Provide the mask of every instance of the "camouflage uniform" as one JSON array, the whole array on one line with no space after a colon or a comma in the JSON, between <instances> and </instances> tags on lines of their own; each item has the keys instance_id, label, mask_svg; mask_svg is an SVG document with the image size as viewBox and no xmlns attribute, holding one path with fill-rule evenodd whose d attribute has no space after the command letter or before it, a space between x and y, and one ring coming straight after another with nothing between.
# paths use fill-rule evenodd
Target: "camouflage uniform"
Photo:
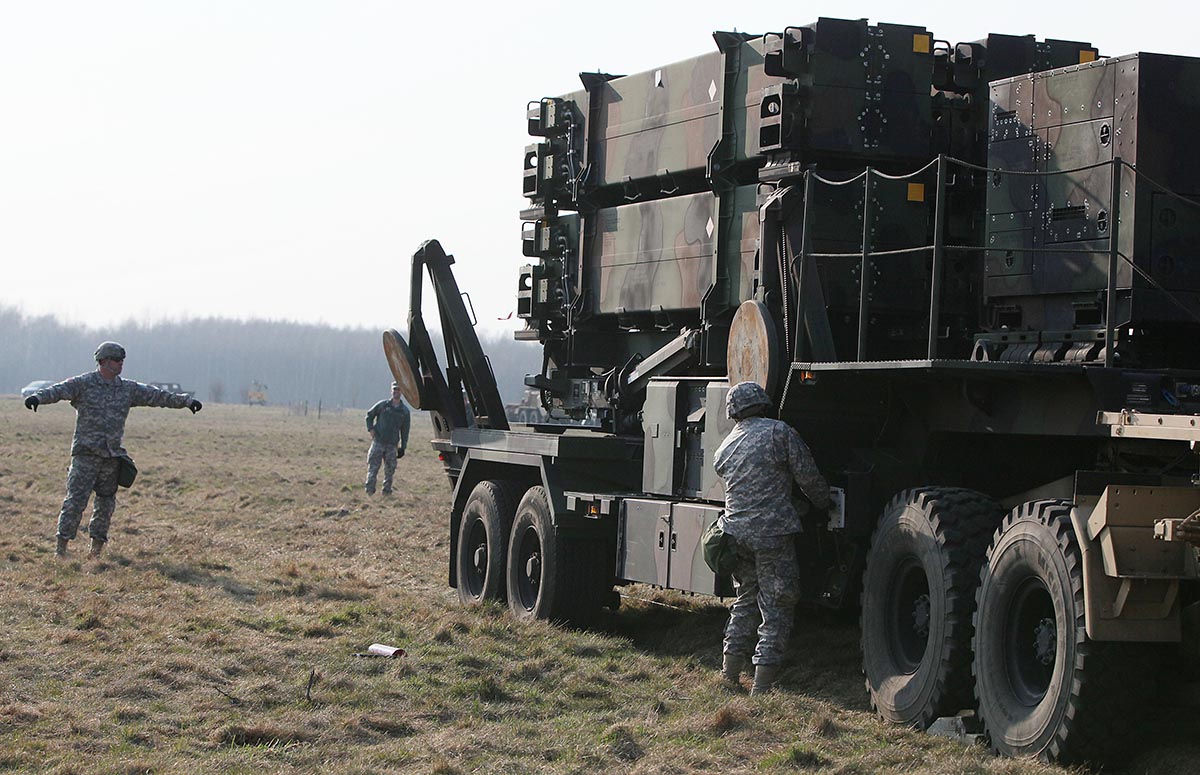
<instances>
[{"instance_id":1,"label":"camouflage uniform","mask_svg":"<svg viewBox=\"0 0 1200 775\"><path fill-rule=\"evenodd\" d=\"M126 419L132 406L186 408L194 402L186 394L176 394L116 376L110 382L93 370L36 392L40 406L68 399L78 414L71 451L72 461L68 475L67 492L59 517L57 535L61 539L74 540L83 512L92 491L96 496L88 531L92 538L102 542L107 540L109 525L116 502L118 460L127 453L122 445Z\"/></svg>"},{"instance_id":2,"label":"camouflage uniform","mask_svg":"<svg viewBox=\"0 0 1200 775\"><path fill-rule=\"evenodd\" d=\"M785 423L760 416L747 416L755 407L770 406L766 393L756 383L740 383L728 393L728 412L738 422L716 452L714 467L726 484L726 507L719 524L734 543L736 560L733 573L737 593L725 634L723 652L743 658L753 650L754 665L778 665L782 660L793 623L793 609L798 597L798 567L793 537L801 531L801 507L790 498L793 480L798 484L816 509L828 507L829 487L797 432Z\"/></svg>"},{"instance_id":3,"label":"camouflage uniform","mask_svg":"<svg viewBox=\"0 0 1200 775\"><path fill-rule=\"evenodd\" d=\"M381 462L384 466L384 479L382 491L385 495L391 493L398 457L406 449L410 426L410 412L402 400L394 406L391 399L385 399L372 407L366 414L367 431L375 433L368 455L368 473L364 486L366 492L372 495L375 491L377 478Z\"/></svg>"}]
</instances>

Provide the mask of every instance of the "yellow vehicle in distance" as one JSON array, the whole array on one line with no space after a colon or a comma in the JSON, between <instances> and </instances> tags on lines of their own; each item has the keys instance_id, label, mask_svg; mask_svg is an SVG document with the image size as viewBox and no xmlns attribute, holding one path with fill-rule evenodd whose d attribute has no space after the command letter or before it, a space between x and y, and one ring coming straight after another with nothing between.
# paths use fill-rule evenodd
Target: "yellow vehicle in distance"
<instances>
[{"instance_id":1,"label":"yellow vehicle in distance","mask_svg":"<svg viewBox=\"0 0 1200 775\"><path fill-rule=\"evenodd\" d=\"M254 380L246 393L248 405L256 405L265 406L267 403L268 389L267 385Z\"/></svg>"}]
</instances>

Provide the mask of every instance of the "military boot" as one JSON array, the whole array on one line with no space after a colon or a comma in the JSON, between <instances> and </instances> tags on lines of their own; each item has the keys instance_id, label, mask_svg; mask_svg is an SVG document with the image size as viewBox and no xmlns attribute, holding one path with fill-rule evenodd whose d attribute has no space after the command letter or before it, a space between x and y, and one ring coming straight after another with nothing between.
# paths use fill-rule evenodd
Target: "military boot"
<instances>
[{"instance_id":1,"label":"military boot","mask_svg":"<svg viewBox=\"0 0 1200 775\"><path fill-rule=\"evenodd\" d=\"M90 542L90 557L96 557L100 556L106 542L93 537Z\"/></svg>"},{"instance_id":2,"label":"military boot","mask_svg":"<svg viewBox=\"0 0 1200 775\"><path fill-rule=\"evenodd\" d=\"M68 539L57 536L55 556L60 559L65 559L67 555Z\"/></svg>"},{"instance_id":3,"label":"military boot","mask_svg":"<svg viewBox=\"0 0 1200 775\"><path fill-rule=\"evenodd\" d=\"M747 660L743 656L724 653L721 672L722 681L725 687L731 689L736 689L740 688L740 676L745 668Z\"/></svg>"},{"instance_id":4,"label":"military boot","mask_svg":"<svg viewBox=\"0 0 1200 775\"><path fill-rule=\"evenodd\" d=\"M779 665L775 664L760 664L756 666L753 683L750 694L752 695L760 695L765 693L772 689L775 684L779 670Z\"/></svg>"}]
</instances>

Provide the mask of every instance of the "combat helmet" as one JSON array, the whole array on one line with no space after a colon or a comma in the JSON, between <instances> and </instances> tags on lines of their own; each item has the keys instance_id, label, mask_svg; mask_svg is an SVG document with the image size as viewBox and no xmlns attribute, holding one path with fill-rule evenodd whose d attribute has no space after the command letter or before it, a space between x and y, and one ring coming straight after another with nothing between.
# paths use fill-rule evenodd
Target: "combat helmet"
<instances>
[{"instance_id":1,"label":"combat helmet","mask_svg":"<svg viewBox=\"0 0 1200 775\"><path fill-rule=\"evenodd\" d=\"M108 359L122 360L127 356L124 347L117 342L109 341L105 341L98 346L93 356L97 362Z\"/></svg>"},{"instance_id":2,"label":"combat helmet","mask_svg":"<svg viewBox=\"0 0 1200 775\"><path fill-rule=\"evenodd\" d=\"M761 406L772 407L772 401L762 386L755 382L748 381L739 383L731 388L726 397L726 404L727 416L731 419L737 420L748 414L751 409Z\"/></svg>"}]
</instances>

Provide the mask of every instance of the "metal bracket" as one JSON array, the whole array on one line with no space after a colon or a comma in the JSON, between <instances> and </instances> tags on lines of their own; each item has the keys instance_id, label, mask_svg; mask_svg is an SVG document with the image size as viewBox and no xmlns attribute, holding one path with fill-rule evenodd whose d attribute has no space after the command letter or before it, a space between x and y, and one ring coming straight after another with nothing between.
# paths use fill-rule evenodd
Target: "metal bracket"
<instances>
[{"instance_id":1,"label":"metal bracket","mask_svg":"<svg viewBox=\"0 0 1200 775\"><path fill-rule=\"evenodd\" d=\"M1169 519L1157 520L1154 524L1154 538L1165 541L1185 541L1194 545L1200 547L1200 509L1183 519Z\"/></svg>"}]
</instances>

